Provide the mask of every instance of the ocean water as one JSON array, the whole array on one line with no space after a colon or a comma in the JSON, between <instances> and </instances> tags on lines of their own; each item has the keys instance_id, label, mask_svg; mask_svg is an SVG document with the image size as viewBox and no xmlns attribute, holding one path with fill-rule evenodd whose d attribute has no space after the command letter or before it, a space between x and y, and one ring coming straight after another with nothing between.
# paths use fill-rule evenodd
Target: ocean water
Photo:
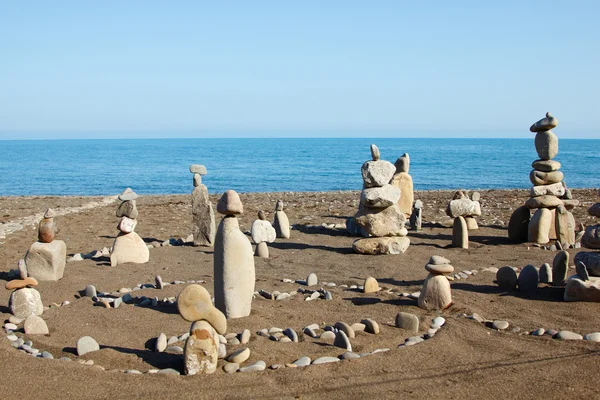
<instances>
[{"instance_id":1,"label":"ocean water","mask_svg":"<svg viewBox=\"0 0 600 400\"><path fill-rule=\"evenodd\" d=\"M370 158L370 143L378 144L382 158L393 163L405 152L410 154L412 175L415 190L451 189L526 188L531 186L528 176L532 162L537 158L532 134L530 139L397 139L393 138L293 139L175 139L0 141L0 196L15 195L113 195L129 186L140 194L189 194L193 188L189 166L194 163L205 164L209 173L202 180L211 193L220 193L228 189L246 192L359 190L362 185L360 166ZM600 187L600 140L561 140L556 160L561 162L567 185L573 188Z\"/></svg>"}]
</instances>

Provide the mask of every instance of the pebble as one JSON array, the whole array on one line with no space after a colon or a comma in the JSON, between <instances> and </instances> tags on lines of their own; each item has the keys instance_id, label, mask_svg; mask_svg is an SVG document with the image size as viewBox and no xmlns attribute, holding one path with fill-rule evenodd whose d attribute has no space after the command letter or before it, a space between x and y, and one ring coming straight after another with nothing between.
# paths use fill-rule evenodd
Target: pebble
<instances>
[{"instance_id":1,"label":"pebble","mask_svg":"<svg viewBox=\"0 0 600 400\"><path fill-rule=\"evenodd\" d=\"M359 354L348 351L344 353L339 357L343 360L349 360L361 358L361 357Z\"/></svg>"},{"instance_id":2,"label":"pebble","mask_svg":"<svg viewBox=\"0 0 600 400\"><path fill-rule=\"evenodd\" d=\"M228 363L223 366L223 370L227 373L233 373L238 371L240 367L239 364L235 363Z\"/></svg>"},{"instance_id":3,"label":"pebble","mask_svg":"<svg viewBox=\"0 0 600 400\"><path fill-rule=\"evenodd\" d=\"M18 325L24 320L21 318L19 318L13 315L11 315L8 320L10 324L11 323L17 325Z\"/></svg>"},{"instance_id":4,"label":"pebble","mask_svg":"<svg viewBox=\"0 0 600 400\"><path fill-rule=\"evenodd\" d=\"M445 323L446 322L444 318L439 316L435 318L434 318L432 322L431 328L436 329L438 329L442 327Z\"/></svg>"},{"instance_id":5,"label":"pebble","mask_svg":"<svg viewBox=\"0 0 600 400\"><path fill-rule=\"evenodd\" d=\"M178 354L182 354L184 350L183 349L182 347L178 346L170 346L165 349L166 352L174 353Z\"/></svg>"},{"instance_id":6,"label":"pebble","mask_svg":"<svg viewBox=\"0 0 600 400\"><path fill-rule=\"evenodd\" d=\"M600 332L593 332L595 333L590 333L585 335L583 338L584 340L596 342L600 342Z\"/></svg>"},{"instance_id":7,"label":"pebble","mask_svg":"<svg viewBox=\"0 0 600 400\"><path fill-rule=\"evenodd\" d=\"M292 296L288 293L282 293L278 295L277 295L275 299L278 300L284 300L289 298Z\"/></svg>"},{"instance_id":8,"label":"pebble","mask_svg":"<svg viewBox=\"0 0 600 400\"><path fill-rule=\"evenodd\" d=\"M40 317L36 315L32 314L25 320L24 325L24 332L27 334L39 334L44 335L49 334L49 330L47 325L45 321Z\"/></svg>"},{"instance_id":9,"label":"pebble","mask_svg":"<svg viewBox=\"0 0 600 400\"><path fill-rule=\"evenodd\" d=\"M298 336L296 332L291 328L286 328L283 332L283 334L287 336L290 340L294 342L298 342Z\"/></svg>"},{"instance_id":10,"label":"pebble","mask_svg":"<svg viewBox=\"0 0 600 400\"><path fill-rule=\"evenodd\" d=\"M312 365L327 364L325 363L339 362L340 360L339 358L335 357L328 356L324 356L318 358L313 361L312 360Z\"/></svg>"},{"instance_id":11,"label":"pebble","mask_svg":"<svg viewBox=\"0 0 600 400\"><path fill-rule=\"evenodd\" d=\"M335 323L334 328L338 330L342 331L346 334L348 338L355 338L355 334L353 329L347 324L341 321L339 321Z\"/></svg>"},{"instance_id":12,"label":"pebble","mask_svg":"<svg viewBox=\"0 0 600 400\"><path fill-rule=\"evenodd\" d=\"M251 333L248 329L244 329L240 335L240 343L242 344L246 344L248 343L250 339Z\"/></svg>"},{"instance_id":13,"label":"pebble","mask_svg":"<svg viewBox=\"0 0 600 400\"><path fill-rule=\"evenodd\" d=\"M279 339L279 342L284 343L288 343L292 342L292 339L288 338L290 337L284 336Z\"/></svg>"},{"instance_id":14,"label":"pebble","mask_svg":"<svg viewBox=\"0 0 600 400\"><path fill-rule=\"evenodd\" d=\"M320 293L317 291L316 291L312 293L309 298L312 300L318 299L320 297Z\"/></svg>"},{"instance_id":15,"label":"pebble","mask_svg":"<svg viewBox=\"0 0 600 400\"><path fill-rule=\"evenodd\" d=\"M41 358L50 359L54 359L53 355L47 351L43 351L41 354Z\"/></svg>"},{"instance_id":16,"label":"pebble","mask_svg":"<svg viewBox=\"0 0 600 400\"><path fill-rule=\"evenodd\" d=\"M97 291L94 285L87 285L84 291L86 297L93 297L97 296Z\"/></svg>"},{"instance_id":17,"label":"pebble","mask_svg":"<svg viewBox=\"0 0 600 400\"><path fill-rule=\"evenodd\" d=\"M333 296L332 292L329 291L325 291L324 298L326 300L333 300Z\"/></svg>"},{"instance_id":18,"label":"pebble","mask_svg":"<svg viewBox=\"0 0 600 400\"><path fill-rule=\"evenodd\" d=\"M391 350L390 348L379 348L374 350L370 353L373 354L381 353L386 352L387 352Z\"/></svg>"},{"instance_id":19,"label":"pebble","mask_svg":"<svg viewBox=\"0 0 600 400\"><path fill-rule=\"evenodd\" d=\"M262 371L266 368L266 364L264 361L260 360L248 366L240 368L239 371L242 372L247 372Z\"/></svg>"},{"instance_id":20,"label":"pebble","mask_svg":"<svg viewBox=\"0 0 600 400\"><path fill-rule=\"evenodd\" d=\"M314 273L310 273L306 279L306 286L314 286L318 284L318 279L316 274Z\"/></svg>"},{"instance_id":21,"label":"pebble","mask_svg":"<svg viewBox=\"0 0 600 400\"><path fill-rule=\"evenodd\" d=\"M160 334L156 340L155 347L155 351L158 352L164 352L167 347L167 339L165 334L164 333L160 333Z\"/></svg>"},{"instance_id":22,"label":"pebble","mask_svg":"<svg viewBox=\"0 0 600 400\"><path fill-rule=\"evenodd\" d=\"M470 318L480 323L481 323L485 322L484 318L479 315L480 314L475 313L474 312Z\"/></svg>"},{"instance_id":23,"label":"pebble","mask_svg":"<svg viewBox=\"0 0 600 400\"><path fill-rule=\"evenodd\" d=\"M168 339L167 344L169 346L178 342L179 340L177 336L172 336Z\"/></svg>"},{"instance_id":24,"label":"pebble","mask_svg":"<svg viewBox=\"0 0 600 400\"><path fill-rule=\"evenodd\" d=\"M182 374L178 371L172 368L165 368L167 369L162 369L158 371L158 374L177 375L181 375Z\"/></svg>"},{"instance_id":25,"label":"pebble","mask_svg":"<svg viewBox=\"0 0 600 400\"><path fill-rule=\"evenodd\" d=\"M115 308L115 309L119 307L122 303L123 302L122 298L118 297L114 299L113 304L113 308Z\"/></svg>"},{"instance_id":26,"label":"pebble","mask_svg":"<svg viewBox=\"0 0 600 400\"><path fill-rule=\"evenodd\" d=\"M373 334L378 334L380 333L380 329L378 323L372 319L368 318L361 320L361 323L365 325L365 332Z\"/></svg>"},{"instance_id":27,"label":"pebble","mask_svg":"<svg viewBox=\"0 0 600 400\"><path fill-rule=\"evenodd\" d=\"M190 333L189 332L185 332L185 333L178 337L178 341L185 341L190 335Z\"/></svg>"},{"instance_id":28,"label":"pebble","mask_svg":"<svg viewBox=\"0 0 600 400\"><path fill-rule=\"evenodd\" d=\"M337 347L339 347L348 351L352 351L352 347L348 337L344 331L340 330L336 333L335 332L335 337L333 345Z\"/></svg>"},{"instance_id":29,"label":"pebble","mask_svg":"<svg viewBox=\"0 0 600 400\"><path fill-rule=\"evenodd\" d=\"M543 336L546 331L544 328L539 328L531 332L531 335L534 336Z\"/></svg>"},{"instance_id":30,"label":"pebble","mask_svg":"<svg viewBox=\"0 0 600 400\"><path fill-rule=\"evenodd\" d=\"M504 330L508 328L509 327L509 323L507 321L501 320L494 320L492 324L493 328L497 329L498 330Z\"/></svg>"},{"instance_id":31,"label":"pebble","mask_svg":"<svg viewBox=\"0 0 600 400\"><path fill-rule=\"evenodd\" d=\"M99 350L100 349L99 345L92 337L88 336L84 336L79 339L77 343L77 353L80 357L81 356L87 353Z\"/></svg>"},{"instance_id":32,"label":"pebble","mask_svg":"<svg viewBox=\"0 0 600 400\"><path fill-rule=\"evenodd\" d=\"M378 283L376 279L372 277L368 277L365 281L363 287L363 292L366 293L372 293L376 292L380 290Z\"/></svg>"},{"instance_id":33,"label":"pebble","mask_svg":"<svg viewBox=\"0 0 600 400\"><path fill-rule=\"evenodd\" d=\"M313 338L319 337L318 336L318 334L312 329L308 327L306 327L303 329L303 333Z\"/></svg>"},{"instance_id":34,"label":"pebble","mask_svg":"<svg viewBox=\"0 0 600 400\"><path fill-rule=\"evenodd\" d=\"M401 312L396 315L395 324L397 328L408 330L415 333L419 331L419 320L417 316L411 313Z\"/></svg>"},{"instance_id":35,"label":"pebble","mask_svg":"<svg viewBox=\"0 0 600 400\"><path fill-rule=\"evenodd\" d=\"M321 327L317 324L312 324L305 327L313 330L319 330L320 328Z\"/></svg>"},{"instance_id":36,"label":"pebble","mask_svg":"<svg viewBox=\"0 0 600 400\"><path fill-rule=\"evenodd\" d=\"M558 334L558 331L553 329L550 329L546 331L545 334L546 335L553 337Z\"/></svg>"},{"instance_id":37,"label":"pebble","mask_svg":"<svg viewBox=\"0 0 600 400\"><path fill-rule=\"evenodd\" d=\"M418 300L420 296L420 290L419 292L415 292L410 294L409 295L408 297L415 300Z\"/></svg>"},{"instance_id":38,"label":"pebble","mask_svg":"<svg viewBox=\"0 0 600 400\"><path fill-rule=\"evenodd\" d=\"M250 356L250 349L248 348L245 348L238 350L228 356L227 356L225 360L231 363L235 363L240 364L246 361Z\"/></svg>"},{"instance_id":39,"label":"pebble","mask_svg":"<svg viewBox=\"0 0 600 400\"><path fill-rule=\"evenodd\" d=\"M556 337L557 339L566 340L582 340L583 336L579 334L569 331L564 330L557 333Z\"/></svg>"},{"instance_id":40,"label":"pebble","mask_svg":"<svg viewBox=\"0 0 600 400\"><path fill-rule=\"evenodd\" d=\"M274 364L268 367L272 370L277 370L282 368L285 366L282 364Z\"/></svg>"},{"instance_id":41,"label":"pebble","mask_svg":"<svg viewBox=\"0 0 600 400\"><path fill-rule=\"evenodd\" d=\"M7 323L3 326L6 331L10 330L14 331L18 329L18 326L16 324L12 323L8 322L10 323Z\"/></svg>"},{"instance_id":42,"label":"pebble","mask_svg":"<svg viewBox=\"0 0 600 400\"><path fill-rule=\"evenodd\" d=\"M330 331L324 331L319 337L320 339L327 340L331 340L335 339L336 336L334 332Z\"/></svg>"},{"instance_id":43,"label":"pebble","mask_svg":"<svg viewBox=\"0 0 600 400\"><path fill-rule=\"evenodd\" d=\"M405 346L409 346L417 344L423 342L424 340L422 337L418 336L415 336L407 338L404 344Z\"/></svg>"},{"instance_id":44,"label":"pebble","mask_svg":"<svg viewBox=\"0 0 600 400\"><path fill-rule=\"evenodd\" d=\"M130 370L125 370L125 373L128 374L133 374L140 375L143 373L139 371L134 369L128 369Z\"/></svg>"},{"instance_id":45,"label":"pebble","mask_svg":"<svg viewBox=\"0 0 600 400\"><path fill-rule=\"evenodd\" d=\"M12 342L13 342L17 341L18 337L14 334L9 334L8 336L7 334L7 339Z\"/></svg>"},{"instance_id":46,"label":"pebble","mask_svg":"<svg viewBox=\"0 0 600 400\"><path fill-rule=\"evenodd\" d=\"M365 330L366 326L365 324L361 323L353 323L351 326L354 332L361 332Z\"/></svg>"},{"instance_id":47,"label":"pebble","mask_svg":"<svg viewBox=\"0 0 600 400\"><path fill-rule=\"evenodd\" d=\"M310 357L304 356L291 363L299 367L304 367L310 365L311 361Z\"/></svg>"}]
</instances>

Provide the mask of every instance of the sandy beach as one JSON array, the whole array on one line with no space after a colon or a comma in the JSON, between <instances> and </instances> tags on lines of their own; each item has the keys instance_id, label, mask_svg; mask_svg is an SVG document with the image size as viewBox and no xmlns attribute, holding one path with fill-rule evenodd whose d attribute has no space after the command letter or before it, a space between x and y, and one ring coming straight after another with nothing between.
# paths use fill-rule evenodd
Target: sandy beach
<instances>
[{"instance_id":1,"label":"sandy beach","mask_svg":"<svg viewBox=\"0 0 600 400\"><path fill-rule=\"evenodd\" d=\"M535 293L505 292L495 284L495 273L484 270L491 267L551 264L556 253L530 244L510 244L506 229L511 213L529 198L528 190L485 190L481 192L482 216L478 218L480 230L470 232L469 249L451 248L451 220L444 211L453 191L415 191L415 198L424 201L422 232L409 231L410 247L403 255L366 256L352 252L353 236L333 227L356 213L360 195L359 191L241 194L245 212L240 218L240 229L246 233L262 208L272 222L275 201L284 200L292 228L291 239L278 239L270 245L270 259L255 258L256 290L294 292L307 286L282 281L304 279L311 271L317 274L320 284L333 294L333 299L305 301L305 293L277 301L258 296L253 300L251 316L228 321L228 332L239 333L248 328L253 333L247 345L227 345L227 354L246 346L252 351L247 364L263 359L267 366L266 371L228 374L222 370L223 360L213 375L179 376L145 373L154 369L171 368L182 371L182 354L153 351L157 335L181 336L190 325L178 315L176 306L161 300L176 296L187 285L174 283L160 290L149 286L131 294L160 300L158 307L124 304L116 309L94 306L92 299L80 294L91 283L100 291L111 293L140 284L153 284L157 274L166 282L204 281L203 286L213 293L213 249L188 245L152 247L148 264L125 264L112 268L108 256L67 263L63 279L57 282L41 282L37 288L47 309L42 313L51 334L28 337L18 330L17 334L33 341L35 348L52 353L54 360L35 358L12 347L10 341L0 336L0 372L4 377L3 398L71 399L137 398L154 399L219 398L236 399L273 398L397 398L404 395L414 398L593 398L597 396L596 372L600 365L600 343L580 340L566 341L529 335L536 328L567 330L583 334L600 331L598 303L564 303L563 289L541 284ZM0 238L0 284L5 285L17 263L37 237L35 217L49 207L57 210L58 238L66 242L68 256L111 247L117 232L116 202L104 197L0 197L0 223L26 222L25 227ZM279 343L255 333L264 328L292 328L300 334L305 326L317 323L321 328L342 321L352 324L368 317L378 322L382 331L377 335L361 332L350 342L356 354L391 349L357 359L307 367L270 370L269 365L290 363L301 357L340 356L344 351L330 341L301 335L299 343ZM139 196L137 232L148 244L191 235L191 195ZM454 305L435 314L418 308L416 301L401 294L419 291L427 274L424 267L432 254L449 258L456 272L477 270L476 274L451 282ZM419 335L427 332L433 318L442 315L447 323L431 338L415 345L398 348L412 334L394 326L395 315L404 310L420 317ZM588 225L594 220L585 211L598 200L596 189L573 189L573 197L581 202L573 211L577 223ZM74 349L80 336L90 335L99 342L101 350L78 357ZM377 279L382 291L366 294L349 287L363 284L368 275ZM506 319L511 325L501 332L468 317L476 313L489 321ZM8 299L11 291L1 290L0 307L3 322L9 319ZM571 259L582 249L568 249ZM124 370L139 370L141 375L125 374ZM214 206L220 196L210 195ZM77 362L93 360L93 366Z\"/></svg>"}]
</instances>

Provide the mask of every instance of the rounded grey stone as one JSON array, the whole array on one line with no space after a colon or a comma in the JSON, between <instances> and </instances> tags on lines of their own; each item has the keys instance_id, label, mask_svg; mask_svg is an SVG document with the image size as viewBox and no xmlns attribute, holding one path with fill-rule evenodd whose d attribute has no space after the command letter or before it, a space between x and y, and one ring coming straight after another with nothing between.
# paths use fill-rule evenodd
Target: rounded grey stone
<instances>
[{"instance_id":1,"label":"rounded grey stone","mask_svg":"<svg viewBox=\"0 0 600 400\"><path fill-rule=\"evenodd\" d=\"M531 292L536 290L538 285L539 279L539 274L536 268L532 265L526 265L521 271L518 277L518 285L520 290L524 292Z\"/></svg>"},{"instance_id":2,"label":"rounded grey stone","mask_svg":"<svg viewBox=\"0 0 600 400\"><path fill-rule=\"evenodd\" d=\"M494 320L492 324L493 328L497 329L498 330L505 330L509 327L509 323L507 321L501 320Z\"/></svg>"},{"instance_id":3,"label":"rounded grey stone","mask_svg":"<svg viewBox=\"0 0 600 400\"><path fill-rule=\"evenodd\" d=\"M509 266L503 266L497 271L496 276L496 280L499 287L504 290L515 290L517 285L518 279L517 275L513 268Z\"/></svg>"},{"instance_id":4,"label":"rounded grey stone","mask_svg":"<svg viewBox=\"0 0 600 400\"><path fill-rule=\"evenodd\" d=\"M84 336L79 339L77 343L77 354L80 356L90 352L99 350L100 349L99 345L92 337L88 336Z\"/></svg>"}]
</instances>

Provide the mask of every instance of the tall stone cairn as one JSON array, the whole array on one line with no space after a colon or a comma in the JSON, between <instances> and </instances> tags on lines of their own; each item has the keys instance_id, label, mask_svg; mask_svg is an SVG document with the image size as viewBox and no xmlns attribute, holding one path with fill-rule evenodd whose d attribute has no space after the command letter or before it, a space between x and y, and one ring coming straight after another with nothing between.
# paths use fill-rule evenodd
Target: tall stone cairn
<instances>
[{"instance_id":1,"label":"tall stone cairn","mask_svg":"<svg viewBox=\"0 0 600 400\"><path fill-rule=\"evenodd\" d=\"M193 182L194 188L191 195L192 205L192 226L193 242L194 246L200 246L213 247L215 241L216 231L216 226L214 212L212 204L209 199L207 187L202 182L202 176L208 174L205 166L198 164L194 164L190 166L190 172L194 174Z\"/></svg>"},{"instance_id":2,"label":"tall stone cairn","mask_svg":"<svg viewBox=\"0 0 600 400\"><path fill-rule=\"evenodd\" d=\"M363 181L363 189L361 195L359 210L355 216L347 222L348 231L365 237L354 242L353 249L357 252L363 254L403 254L409 246L410 241L407 237L407 229L405 228L406 216L400 209L398 205L402 191L390 183L396 172L396 167L388 161L380 160L379 150L374 143L371 147L372 160L364 163L361 169ZM409 208L409 214L412 207L412 199Z\"/></svg>"},{"instance_id":3,"label":"tall stone cairn","mask_svg":"<svg viewBox=\"0 0 600 400\"><path fill-rule=\"evenodd\" d=\"M66 245L65 241L54 239L58 231L54 218L56 214L53 209L48 208L38 226L38 241L32 244L25 256L22 264L19 268L23 278L29 276L41 281L58 281L63 277L66 261Z\"/></svg>"},{"instance_id":4,"label":"tall stone cairn","mask_svg":"<svg viewBox=\"0 0 600 400\"><path fill-rule=\"evenodd\" d=\"M573 200L571 192L567 187L563 179L564 175L560 170L561 163L553 159L558 153L558 137L550 130L558 126L558 120L548 112L545 117L532 125L530 131L536 133L535 140L535 146L539 159L532 163L533 168L529 176L533 186L530 191L530 197L523 206L516 209L511 216L508 228L509 239L516 242L523 242L527 241L540 244L544 244L552 240L556 240L564 246L575 245L575 219L570 211L578 204L579 200Z\"/></svg>"},{"instance_id":5,"label":"tall stone cairn","mask_svg":"<svg viewBox=\"0 0 600 400\"><path fill-rule=\"evenodd\" d=\"M397 204L401 212L408 218L410 217L413 210L414 196L413 182L412 178L409 174L410 166L410 157L408 153L404 153L401 157L399 157L394 165L396 167L396 171L392 179L391 184L399 189L401 193L400 199L398 200Z\"/></svg>"},{"instance_id":6,"label":"tall stone cairn","mask_svg":"<svg viewBox=\"0 0 600 400\"><path fill-rule=\"evenodd\" d=\"M117 228L120 231L114 242L110 256L110 261L112 267L125 263L147 263L149 260L149 251L147 246L143 239L134 231L137 224L137 220L138 212L136 202L138 195L130 188L126 188L117 198L123 202L119 206L116 212L116 216L121 218Z\"/></svg>"}]
</instances>

